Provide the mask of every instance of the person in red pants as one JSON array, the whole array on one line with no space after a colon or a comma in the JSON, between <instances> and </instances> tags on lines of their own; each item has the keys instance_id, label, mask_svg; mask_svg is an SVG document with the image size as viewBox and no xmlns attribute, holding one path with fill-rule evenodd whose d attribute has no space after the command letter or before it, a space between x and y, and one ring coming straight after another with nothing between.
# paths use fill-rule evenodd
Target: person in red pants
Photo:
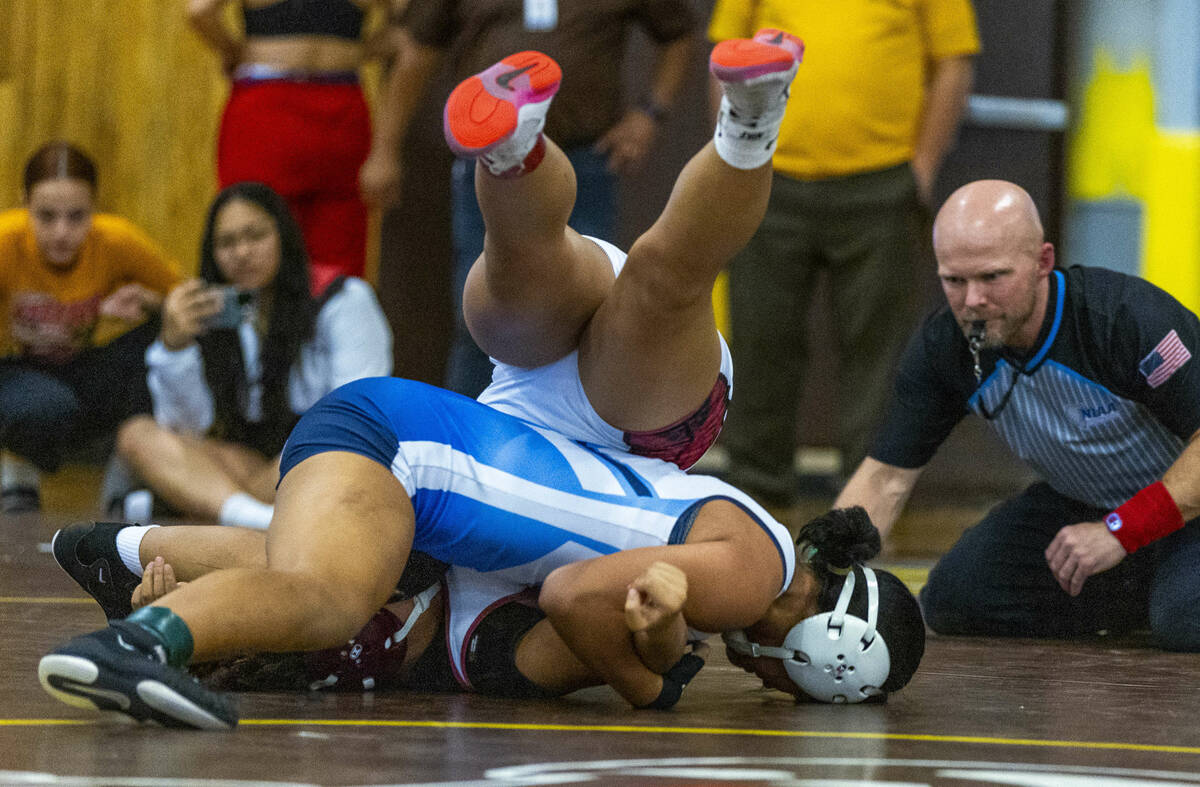
<instances>
[{"instance_id":1,"label":"person in red pants","mask_svg":"<svg viewBox=\"0 0 1200 787\"><path fill-rule=\"evenodd\" d=\"M388 202L389 183L398 176L398 165L379 162L398 156L394 145L373 141L371 120L358 77L358 68L366 59L389 53L388 39L395 28L389 23L378 36L363 37L364 18L373 5L381 7L391 18L392 0L329 0L319 3L284 0L241 0L245 36L236 36L226 25L225 7L233 0L188 0L189 20L203 40L218 53L233 86L221 120L217 151L218 178L221 189L238 182L263 182L284 197L299 223L310 258L313 295L318 295L339 275L362 277L365 269L368 200L381 204ZM360 170L365 184L360 192Z\"/></svg>"}]
</instances>

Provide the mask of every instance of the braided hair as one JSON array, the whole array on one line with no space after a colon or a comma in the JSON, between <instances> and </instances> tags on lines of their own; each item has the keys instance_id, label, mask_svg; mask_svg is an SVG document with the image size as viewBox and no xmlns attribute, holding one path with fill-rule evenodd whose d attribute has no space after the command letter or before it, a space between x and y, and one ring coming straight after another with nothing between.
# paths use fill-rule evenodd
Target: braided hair
<instances>
[{"instance_id":1,"label":"braided hair","mask_svg":"<svg viewBox=\"0 0 1200 787\"><path fill-rule=\"evenodd\" d=\"M864 508L857 506L843 509L834 509L804 525L798 533L796 554L807 561L823 586L817 604L822 612L834 609L848 573L853 567L877 556L881 549L881 537ZM888 677L881 688L886 692L896 691L908 683L920 663L925 647L925 624L916 598L900 579L888 571L875 569L879 587L879 609L876 629L887 644L891 664ZM847 612L864 619L868 618L868 599L866 583L860 582L855 585Z\"/></svg>"}]
</instances>

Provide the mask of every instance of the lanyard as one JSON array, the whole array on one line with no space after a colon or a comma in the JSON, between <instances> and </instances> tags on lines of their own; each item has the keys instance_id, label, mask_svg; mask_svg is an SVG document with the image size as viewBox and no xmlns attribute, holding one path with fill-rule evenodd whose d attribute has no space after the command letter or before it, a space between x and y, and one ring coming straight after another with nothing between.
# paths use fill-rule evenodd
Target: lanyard
<instances>
[{"instance_id":1,"label":"lanyard","mask_svg":"<svg viewBox=\"0 0 1200 787\"><path fill-rule=\"evenodd\" d=\"M973 370L977 386L982 384L982 371L980 355L985 339L986 322L981 320L972 322L968 337L968 344L973 360ZM994 420L1006 407L1017 384L1022 375L1023 363L1021 368L1014 367L1013 379L996 409L990 412L986 407L981 395L978 402L980 412L986 420Z\"/></svg>"}]
</instances>

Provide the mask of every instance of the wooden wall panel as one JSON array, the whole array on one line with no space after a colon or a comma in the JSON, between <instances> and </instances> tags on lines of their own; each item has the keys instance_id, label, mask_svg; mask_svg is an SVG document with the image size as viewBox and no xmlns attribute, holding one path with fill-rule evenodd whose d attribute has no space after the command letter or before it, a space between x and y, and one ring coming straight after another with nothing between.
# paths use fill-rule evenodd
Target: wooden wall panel
<instances>
[{"instance_id":1,"label":"wooden wall panel","mask_svg":"<svg viewBox=\"0 0 1200 787\"><path fill-rule=\"evenodd\" d=\"M206 205L215 190L214 143L220 109L228 88L216 62L186 25L182 0L0 0L0 207L19 205L21 171L28 155L47 139L66 138L80 145L96 159L100 176L99 208L126 216L146 230L190 271L195 269L199 233Z\"/></svg>"}]
</instances>

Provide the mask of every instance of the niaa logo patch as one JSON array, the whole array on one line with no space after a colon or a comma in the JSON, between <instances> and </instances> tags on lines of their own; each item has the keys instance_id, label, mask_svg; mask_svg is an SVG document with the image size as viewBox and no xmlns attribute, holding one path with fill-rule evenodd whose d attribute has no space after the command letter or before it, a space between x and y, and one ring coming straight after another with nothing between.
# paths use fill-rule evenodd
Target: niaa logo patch
<instances>
[{"instance_id":1,"label":"niaa logo patch","mask_svg":"<svg viewBox=\"0 0 1200 787\"><path fill-rule=\"evenodd\" d=\"M1073 420L1082 428L1089 429L1108 423L1120 416L1120 403L1114 399L1103 402L1092 402L1076 404L1072 409Z\"/></svg>"}]
</instances>

